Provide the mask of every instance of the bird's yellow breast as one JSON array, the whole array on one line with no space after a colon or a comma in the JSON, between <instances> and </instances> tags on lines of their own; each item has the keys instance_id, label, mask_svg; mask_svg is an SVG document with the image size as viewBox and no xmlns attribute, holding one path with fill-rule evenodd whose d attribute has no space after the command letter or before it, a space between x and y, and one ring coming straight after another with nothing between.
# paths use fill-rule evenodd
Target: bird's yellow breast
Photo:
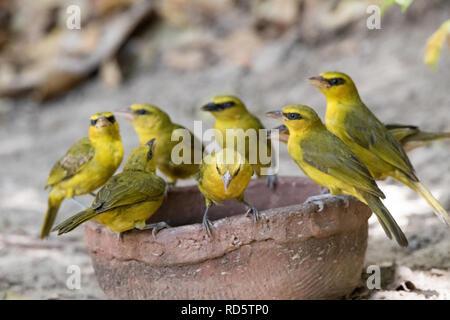
<instances>
[{"instance_id":1,"label":"bird's yellow breast","mask_svg":"<svg viewBox=\"0 0 450 320\"><path fill-rule=\"evenodd\" d=\"M226 191L222 180L220 176L217 172L214 165L210 165L204 170L201 182L199 186L200 191L208 198L216 202L220 202L226 200L237 198L243 194L247 186L250 181L253 171L251 167L248 163L243 164L239 173L236 177L234 177Z\"/></svg>"}]
</instances>

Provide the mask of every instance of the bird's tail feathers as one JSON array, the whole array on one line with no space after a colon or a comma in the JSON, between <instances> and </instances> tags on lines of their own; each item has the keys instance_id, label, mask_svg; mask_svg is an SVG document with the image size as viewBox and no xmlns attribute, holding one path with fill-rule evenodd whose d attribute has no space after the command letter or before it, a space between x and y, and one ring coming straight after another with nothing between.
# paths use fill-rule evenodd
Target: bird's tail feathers
<instances>
[{"instance_id":1,"label":"bird's tail feathers","mask_svg":"<svg viewBox=\"0 0 450 320\"><path fill-rule=\"evenodd\" d=\"M47 238L54 223L56 216L61 204L64 199L64 196L54 192L50 192L48 200L48 206L41 229L40 236L41 239Z\"/></svg>"},{"instance_id":2,"label":"bird's tail feathers","mask_svg":"<svg viewBox=\"0 0 450 320\"><path fill-rule=\"evenodd\" d=\"M431 193L422 183L418 182L412 182L408 180L409 181L401 181L403 182L413 190L420 194L428 203L432 208L434 212L439 218L442 222L450 226L450 217L448 213L447 212L438 201Z\"/></svg>"},{"instance_id":3,"label":"bird's tail feathers","mask_svg":"<svg viewBox=\"0 0 450 320\"><path fill-rule=\"evenodd\" d=\"M54 231L58 231L58 235L60 235L71 231L86 221L87 221L99 214L92 209L93 208L89 208L83 211L82 211L67 219L51 230Z\"/></svg>"},{"instance_id":4,"label":"bird's tail feathers","mask_svg":"<svg viewBox=\"0 0 450 320\"><path fill-rule=\"evenodd\" d=\"M367 203L369 207L376 215L378 220L386 234L391 240L393 235L395 239L400 246L407 247L409 242L403 232L394 219L388 210L379 198L370 194L365 194L363 196Z\"/></svg>"}]
</instances>

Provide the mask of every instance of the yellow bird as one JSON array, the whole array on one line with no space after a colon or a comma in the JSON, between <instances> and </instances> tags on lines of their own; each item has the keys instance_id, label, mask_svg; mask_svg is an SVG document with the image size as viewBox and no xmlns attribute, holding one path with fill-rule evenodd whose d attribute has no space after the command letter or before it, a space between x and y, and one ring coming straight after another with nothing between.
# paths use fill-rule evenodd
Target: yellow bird
<instances>
[{"instance_id":1,"label":"yellow bird","mask_svg":"<svg viewBox=\"0 0 450 320\"><path fill-rule=\"evenodd\" d=\"M361 159L376 179L383 179L391 177L403 183L421 195L429 204L438 217L446 224L450 226L450 218L447 212L428 190L419 180L402 146L389 131L365 105L361 100L355 85L348 75L338 72L326 72L317 77L310 78L310 84L318 88L327 98L327 108L325 122L326 128L337 136Z\"/></svg>"},{"instance_id":2,"label":"yellow bird","mask_svg":"<svg viewBox=\"0 0 450 320\"><path fill-rule=\"evenodd\" d=\"M386 234L390 239L393 235L399 245L407 247L408 243L404 234L380 199L385 197L366 167L350 149L337 137L328 131L314 110L304 105L292 105L284 107L281 111L268 112L267 116L281 120L288 128L290 133L288 141L288 151L292 158L307 176L320 185L329 189L332 195L352 195L367 205L376 215ZM327 197L327 195L323 195L309 198L315 200Z\"/></svg>"},{"instance_id":3,"label":"yellow bird","mask_svg":"<svg viewBox=\"0 0 450 320\"><path fill-rule=\"evenodd\" d=\"M231 148L233 143L233 148L239 151L243 154L245 149L245 155L247 159L253 167L254 171L259 178L262 174L262 168L270 169L271 163L270 159L271 155L271 143L267 136L263 136L266 142L260 143L261 136L259 130L265 129L260 120L249 112L243 102L235 96L227 95L220 95L213 98L212 101L203 106L201 110L209 112L215 117L216 141L221 148ZM268 174L268 185L272 190L275 186L276 180L276 175ZM253 137L253 145L249 135L246 135L247 130L252 130L254 134ZM227 140L227 133L234 137L233 141ZM267 160L260 157L260 153L267 156ZM238 150L239 146L239 141L241 141L242 149ZM253 155L249 150L254 150Z\"/></svg>"},{"instance_id":4,"label":"yellow bird","mask_svg":"<svg viewBox=\"0 0 450 320\"><path fill-rule=\"evenodd\" d=\"M219 151L205 156L203 160L197 176L198 187L205 199L206 205L206 209L203 216L203 225L208 234L211 235L210 222L208 219L208 211L211 206L225 200L236 199L247 207L248 210L246 214L252 213L255 221L259 218L259 214L258 210L244 199L244 192L251 179L253 174L253 170L251 166L244 157L233 149L223 149Z\"/></svg>"},{"instance_id":5,"label":"yellow bird","mask_svg":"<svg viewBox=\"0 0 450 320\"><path fill-rule=\"evenodd\" d=\"M422 131L416 126L411 125L393 124L386 124L385 126L394 137L398 141L399 141L405 151L408 152L417 148L425 146L434 141L448 139L450 139L450 132L430 132ZM288 128L284 125L280 125L270 130L278 130L280 142L287 143L289 136L289 132Z\"/></svg>"},{"instance_id":6,"label":"yellow bird","mask_svg":"<svg viewBox=\"0 0 450 320\"><path fill-rule=\"evenodd\" d=\"M41 238L46 238L49 234L60 206L64 198L71 198L81 195L90 193L100 187L112 176L119 166L123 157L124 151L120 135L119 127L114 116L111 112L99 112L90 117L89 137L83 138L74 144L67 152L53 167L49 175L46 186L51 188L48 200L48 208L44 220L40 235Z\"/></svg>"},{"instance_id":7,"label":"yellow bird","mask_svg":"<svg viewBox=\"0 0 450 320\"><path fill-rule=\"evenodd\" d=\"M118 115L123 116L130 121L139 137L141 145L145 143L151 139L155 138L158 142L155 148L154 159L156 166L169 180L169 185L175 185L178 179L188 179L198 172L199 167L203 153L203 146L199 140L187 129L180 125L173 123L167 113L153 105L145 104L134 104L128 109L115 111ZM172 141L172 134L176 131L185 134L179 139ZM176 155L185 160L172 159L172 153L177 146L180 147L180 151L176 150ZM187 150L188 154L184 154L184 150Z\"/></svg>"},{"instance_id":8,"label":"yellow bird","mask_svg":"<svg viewBox=\"0 0 450 320\"><path fill-rule=\"evenodd\" d=\"M117 232L124 232L136 228L141 230L153 228L154 235L160 229L169 226L164 222L146 225L146 220L150 218L159 208L164 200L165 186L165 181L155 174L155 165L153 157L155 138L151 141L133 150L127 160L123 172L113 176L107 182L99 191L91 207L69 218L54 228L52 231L58 231L58 235L69 232L88 220L94 219L106 226L112 231Z\"/></svg>"}]
</instances>

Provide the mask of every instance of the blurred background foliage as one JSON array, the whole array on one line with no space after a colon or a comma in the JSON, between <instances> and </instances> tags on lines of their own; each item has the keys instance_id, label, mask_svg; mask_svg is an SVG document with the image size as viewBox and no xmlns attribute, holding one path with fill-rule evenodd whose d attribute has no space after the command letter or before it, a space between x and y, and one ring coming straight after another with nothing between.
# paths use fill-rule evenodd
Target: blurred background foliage
<instances>
[{"instance_id":1,"label":"blurred background foliage","mask_svg":"<svg viewBox=\"0 0 450 320\"><path fill-rule=\"evenodd\" d=\"M311 44L325 42L338 33L347 32L367 14L367 6L374 3L385 9L396 2L406 9L412 1L371 0L333 0L329 1L303 0L159 0L152 1L114 0L48 0L36 1L22 0L14 1L0 0L0 97L15 97L31 95L38 103L60 95L80 84L89 76L98 75L108 86L116 87L137 69L147 68L156 62L181 71L191 71L206 68L224 58L245 69L251 67L255 57L264 45L289 32L299 41ZM429 43L427 62L430 66L435 66L445 38L449 34L447 25ZM69 15L67 8L74 4L81 8L81 30L70 30L66 25ZM420 4L414 10L421 10Z\"/></svg>"}]
</instances>

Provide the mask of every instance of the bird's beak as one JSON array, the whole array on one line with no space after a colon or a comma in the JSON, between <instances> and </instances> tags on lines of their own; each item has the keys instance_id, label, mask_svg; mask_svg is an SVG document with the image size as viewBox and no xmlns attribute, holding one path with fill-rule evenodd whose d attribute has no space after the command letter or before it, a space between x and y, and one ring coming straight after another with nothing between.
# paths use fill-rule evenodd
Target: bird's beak
<instances>
[{"instance_id":1,"label":"bird's beak","mask_svg":"<svg viewBox=\"0 0 450 320\"><path fill-rule=\"evenodd\" d=\"M320 76L316 76L314 77L310 77L309 80L309 84L317 88L330 88L330 84L329 83L324 77Z\"/></svg>"},{"instance_id":2,"label":"bird's beak","mask_svg":"<svg viewBox=\"0 0 450 320\"><path fill-rule=\"evenodd\" d=\"M274 111L266 112L266 116L272 118L282 121L283 121L284 115L283 117L283 112L278 110L279 111Z\"/></svg>"},{"instance_id":3,"label":"bird's beak","mask_svg":"<svg viewBox=\"0 0 450 320\"><path fill-rule=\"evenodd\" d=\"M156 142L156 138L154 138L150 140L145 144L150 147L150 150L154 150L154 149Z\"/></svg>"},{"instance_id":4,"label":"bird's beak","mask_svg":"<svg viewBox=\"0 0 450 320\"><path fill-rule=\"evenodd\" d=\"M229 171L227 170L223 176L222 177L223 185L224 183L225 192L227 192L230 182L231 184L232 178L232 177Z\"/></svg>"},{"instance_id":5,"label":"bird's beak","mask_svg":"<svg viewBox=\"0 0 450 320\"><path fill-rule=\"evenodd\" d=\"M115 114L117 114L119 116L123 117L128 120L130 121L134 121L135 119L135 115L133 111L129 108L127 109L123 109L115 110Z\"/></svg>"},{"instance_id":6,"label":"bird's beak","mask_svg":"<svg viewBox=\"0 0 450 320\"><path fill-rule=\"evenodd\" d=\"M201 110L209 112L217 112L221 110L222 110L222 108L220 104L217 104L213 102L209 102L201 107Z\"/></svg>"},{"instance_id":7,"label":"bird's beak","mask_svg":"<svg viewBox=\"0 0 450 320\"><path fill-rule=\"evenodd\" d=\"M98 118L96 122L95 127L98 128L107 127L107 126L111 125L111 123L106 117L102 116Z\"/></svg>"},{"instance_id":8,"label":"bird's beak","mask_svg":"<svg viewBox=\"0 0 450 320\"><path fill-rule=\"evenodd\" d=\"M280 133L286 133L288 134L289 132L288 127L283 124L280 125L272 129L273 130L279 130Z\"/></svg>"},{"instance_id":9,"label":"bird's beak","mask_svg":"<svg viewBox=\"0 0 450 320\"><path fill-rule=\"evenodd\" d=\"M153 158L154 148L156 143L156 139L154 138L150 140L145 144L145 145L149 146L149 150L147 156L148 160L151 160Z\"/></svg>"}]
</instances>

